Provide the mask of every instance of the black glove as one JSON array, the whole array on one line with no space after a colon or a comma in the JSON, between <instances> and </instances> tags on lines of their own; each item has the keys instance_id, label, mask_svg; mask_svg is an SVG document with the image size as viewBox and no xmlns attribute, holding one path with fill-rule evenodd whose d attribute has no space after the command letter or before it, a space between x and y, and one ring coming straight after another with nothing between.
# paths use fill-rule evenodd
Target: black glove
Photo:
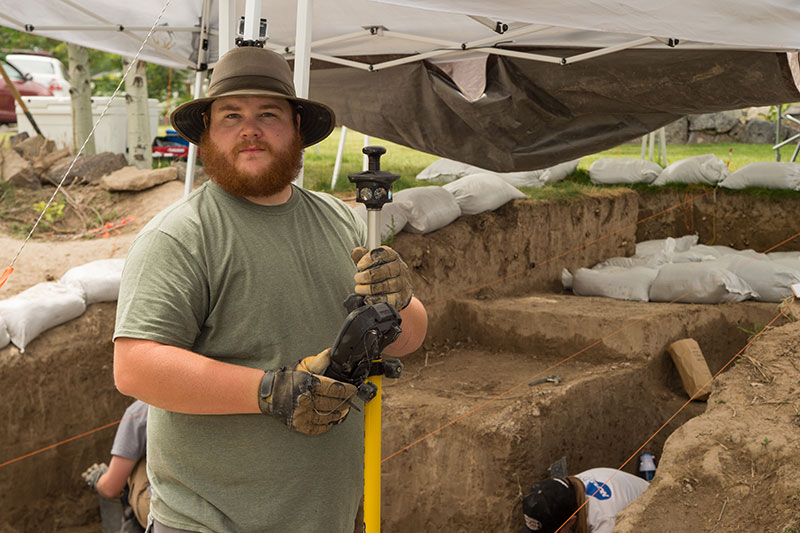
<instances>
[{"instance_id":1,"label":"black glove","mask_svg":"<svg viewBox=\"0 0 800 533\"><path fill-rule=\"evenodd\" d=\"M325 433L332 426L342 422L350 411L350 399L355 397L357 390L355 386L326 377L303 371L290 370L284 368L277 370L267 370L261 382L259 393L259 405L262 412L271 415L293 430L309 435Z\"/></svg>"},{"instance_id":2,"label":"black glove","mask_svg":"<svg viewBox=\"0 0 800 533\"><path fill-rule=\"evenodd\" d=\"M380 246L369 251L362 247L358 247L352 250L351 256L356 264L358 271L354 277L356 283L355 292L365 297L364 302L370 305L386 302L391 305L398 311L404 309L409 303L413 294L410 273L407 265L393 249L387 246Z\"/></svg>"}]
</instances>

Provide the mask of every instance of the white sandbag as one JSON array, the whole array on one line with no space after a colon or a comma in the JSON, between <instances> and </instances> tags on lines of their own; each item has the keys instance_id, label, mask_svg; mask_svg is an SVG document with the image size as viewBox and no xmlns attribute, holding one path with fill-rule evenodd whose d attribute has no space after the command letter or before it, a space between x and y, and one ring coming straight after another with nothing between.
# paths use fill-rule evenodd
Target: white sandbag
<instances>
[{"instance_id":1,"label":"white sandbag","mask_svg":"<svg viewBox=\"0 0 800 533\"><path fill-rule=\"evenodd\" d=\"M719 186L731 189L743 189L749 187L759 187L775 189L800 190L800 163L784 162L755 162L738 169L720 183Z\"/></svg>"},{"instance_id":2,"label":"white sandbag","mask_svg":"<svg viewBox=\"0 0 800 533\"><path fill-rule=\"evenodd\" d=\"M622 158L602 158L595 161L590 165L589 172L590 181L595 184L610 184L651 183L658 177L662 170L658 164L644 159Z\"/></svg>"},{"instance_id":3,"label":"white sandbag","mask_svg":"<svg viewBox=\"0 0 800 533\"><path fill-rule=\"evenodd\" d=\"M784 257L779 257L771 260L773 263L778 264L793 271L797 271L800 272L800 258Z\"/></svg>"},{"instance_id":4,"label":"white sandbag","mask_svg":"<svg viewBox=\"0 0 800 533\"><path fill-rule=\"evenodd\" d=\"M79 316L84 313L86 306L84 296L81 289L73 285L65 285L54 282L47 282L38 284L6 300L0 301L0 317L5 322L11 342L24 352L25 346L42 332Z\"/></svg>"},{"instance_id":5,"label":"white sandbag","mask_svg":"<svg viewBox=\"0 0 800 533\"><path fill-rule=\"evenodd\" d=\"M562 285L565 290L572 290L574 277L569 271L569 270L563 267L561 277Z\"/></svg>"},{"instance_id":6,"label":"white sandbag","mask_svg":"<svg viewBox=\"0 0 800 533\"><path fill-rule=\"evenodd\" d=\"M85 295L87 304L117 300L124 261L124 259L105 259L90 262L70 269L60 278L59 283L66 285L74 285L79 287Z\"/></svg>"},{"instance_id":7,"label":"white sandbag","mask_svg":"<svg viewBox=\"0 0 800 533\"><path fill-rule=\"evenodd\" d=\"M711 261L717 259L720 255L713 253L706 253L700 250L697 250L693 247L686 251L674 253L671 258L671 263L685 263L694 262Z\"/></svg>"},{"instance_id":8,"label":"white sandbag","mask_svg":"<svg viewBox=\"0 0 800 533\"><path fill-rule=\"evenodd\" d=\"M540 180L549 183L560 181L571 175L577 168L580 162L580 158L569 161L563 162L545 169L540 176Z\"/></svg>"},{"instance_id":9,"label":"white sandbag","mask_svg":"<svg viewBox=\"0 0 800 533\"><path fill-rule=\"evenodd\" d=\"M543 177L547 169L504 173L494 173L510 185L516 187L533 187L538 188L542 187L546 184L546 180ZM485 170L481 172L489 172Z\"/></svg>"},{"instance_id":10,"label":"white sandbag","mask_svg":"<svg viewBox=\"0 0 800 533\"><path fill-rule=\"evenodd\" d=\"M639 257L662 256L669 258L675 253L675 239L670 237L663 239L657 239L639 242L635 244L635 250L634 257Z\"/></svg>"},{"instance_id":11,"label":"white sandbag","mask_svg":"<svg viewBox=\"0 0 800 533\"><path fill-rule=\"evenodd\" d=\"M7 327L4 320L0 316L0 350L6 346L10 343L10 337L7 330Z\"/></svg>"},{"instance_id":12,"label":"white sandbag","mask_svg":"<svg viewBox=\"0 0 800 533\"><path fill-rule=\"evenodd\" d=\"M714 185L726 178L729 174L726 163L713 154L704 154L677 161L671 164L663 170L652 184L655 186L660 186L669 183L689 183L687 184L700 183Z\"/></svg>"},{"instance_id":13,"label":"white sandbag","mask_svg":"<svg viewBox=\"0 0 800 533\"><path fill-rule=\"evenodd\" d=\"M703 256L712 256L716 258L722 257L726 255L738 253L738 251L730 247L719 245L710 246L706 245L695 245L690 247L688 251Z\"/></svg>"},{"instance_id":14,"label":"white sandbag","mask_svg":"<svg viewBox=\"0 0 800 533\"><path fill-rule=\"evenodd\" d=\"M650 287L657 275L659 270L638 266L629 268L615 267L610 267L600 270L581 268L576 271L572 283L572 290L574 294L582 296L600 296L623 300L641 301L645 302L649 300Z\"/></svg>"},{"instance_id":15,"label":"white sandbag","mask_svg":"<svg viewBox=\"0 0 800 533\"><path fill-rule=\"evenodd\" d=\"M492 173L480 173L466 176L445 185L442 188L450 192L454 197L461 210L461 214L466 215L478 214L482 212L495 210L509 201L516 199L525 199L527 196L497 175Z\"/></svg>"},{"instance_id":16,"label":"white sandbag","mask_svg":"<svg viewBox=\"0 0 800 533\"><path fill-rule=\"evenodd\" d=\"M737 250L734 255L760 261L770 261L770 258L766 254L758 252L754 250L750 249L744 250Z\"/></svg>"},{"instance_id":17,"label":"white sandbag","mask_svg":"<svg viewBox=\"0 0 800 533\"><path fill-rule=\"evenodd\" d=\"M424 181L433 184L445 184L472 173L480 171L477 167L448 159L443 158L434 162L420 172L416 177L417 180Z\"/></svg>"},{"instance_id":18,"label":"white sandbag","mask_svg":"<svg viewBox=\"0 0 800 533\"><path fill-rule=\"evenodd\" d=\"M380 218L379 224L382 241L388 241L404 229L408 221L407 208L403 203L393 200L392 202L384 204L379 214ZM356 214L362 218L368 224L368 213L364 204L359 203L353 208Z\"/></svg>"},{"instance_id":19,"label":"white sandbag","mask_svg":"<svg viewBox=\"0 0 800 533\"><path fill-rule=\"evenodd\" d=\"M766 254L770 260L786 259L793 259L800 260L800 251L788 251L786 252L771 252Z\"/></svg>"},{"instance_id":20,"label":"white sandbag","mask_svg":"<svg viewBox=\"0 0 800 533\"><path fill-rule=\"evenodd\" d=\"M800 268L793 270L776 261L758 259L757 257L739 254L726 256L717 261L737 276L747 282L757 294L756 300L764 302L779 302L792 295L791 284L800 283Z\"/></svg>"},{"instance_id":21,"label":"white sandbag","mask_svg":"<svg viewBox=\"0 0 800 533\"><path fill-rule=\"evenodd\" d=\"M433 186L426 186L401 190L394 195L394 202L404 203L408 220L404 230L411 233L428 233L441 228L451 223L461 215L461 210L453 195L443 187Z\"/></svg>"},{"instance_id":22,"label":"white sandbag","mask_svg":"<svg viewBox=\"0 0 800 533\"><path fill-rule=\"evenodd\" d=\"M574 160L561 163L544 169L528 171L503 173L496 173L506 182L516 187L542 187L546 184L556 182L564 179L573 173L580 162L580 158Z\"/></svg>"},{"instance_id":23,"label":"white sandbag","mask_svg":"<svg viewBox=\"0 0 800 533\"><path fill-rule=\"evenodd\" d=\"M712 304L728 302L739 302L759 296L746 282L715 261L693 263L667 264L660 268L650 290L650 301L657 302L673 302Z\"/></svg>"},{"instance_id":24,"label":"white sandbag","mask_svg":"<svg viewBox=\"0 0 800 533\"><path fill-rule=\"evenodd\" d=\"M677 238L668 237L665 239L655 239L636 243L635 257L640 257L657 255L661 254L671 258L674 254L689 251L691 247L696 245L699 237L698 235L687 235Z\"/></svg>"},{"instance_id":25,"label":"white sandbag","mask_svg":"<svg viewBox=\"0 0 800 533\"><path fill-rule=\"evenodd\" d=\"M608 268L614 268L619 267L624 268L641 267L645 267L653 269L657 269L664 264L670 262L670 258L663 254L657 254L638 257L637 256L629 257L613 257L606 260L593 266L591 270L602 270Z\"/></svg>"}]
</instances>

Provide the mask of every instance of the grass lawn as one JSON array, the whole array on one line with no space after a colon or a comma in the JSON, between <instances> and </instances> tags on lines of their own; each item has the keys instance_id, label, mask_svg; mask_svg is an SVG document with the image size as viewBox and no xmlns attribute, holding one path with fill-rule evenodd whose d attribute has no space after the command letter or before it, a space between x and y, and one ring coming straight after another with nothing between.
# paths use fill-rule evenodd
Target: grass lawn
<instances>
[{"instance_id":1,"label":"grass lawn","mask_svg":"<svg viewBox=\"0 0 800 533\"><path fill-rule=\"evenodd\" d=\"M582 157L578 169L569 179L540 188L528 188L522 189L529 197L553 200L566 199L595 188L588 179L588 169L592 162L600 158L639 158L641 154L641 142L623 145L604 151ZM712 153L729 164L730 171L734 171L750 163L762 161L775 161L775 153L769 144L729 144L667 145L667 162L670 163L693 156ZM388 151L381 159L381 169L402 176L392 187L396 191L411 187L428 185L415 179L416 175L439 157L376 138L371 138L369 143L384 146ZM337 127L328 138L305 151L304 186L313 190L331 192L332 174L342 129ZM351 195L356 189L347 178L348 174L362 171L364 135L348 129L341 165L333 192L340 196ZM789 161L795 145L787 145L781 149L781 161ZM14 132L1 132L0 137L0 148L7 146L8 139ZM647 186L637 185L633 187L644 191L659 189ZM784 193L799 194L791 191L769 191L767 195ZM159 134L163 135L168 127L162 124L159 128ZM687 188L682 185L669 185L675 188Z\"/></svg>"},{"instance_id":2,"label":"grass lawn","mask_svg":"<svg viewBox=\"0 0 800 533\"><path fill-rule=\"evenodd\" d=\"M524 188L523 192L532 198L553 200L566 199L595 188L588 179L588 169L592 162L600 158L639 158L641 154L641 143L623 145L604 151L582 157L578 169L569 179L540 188ZM765 161L775 161L775 153L769 144L719 144L667 145L667 163L699 155L712 153L727 163L732 171L754 162ZM388 152L381 158L381 169L402 176L393 187L395 191L410 187L428 185L424 182L416 182L415 176L439 157L375 138L371 138L369 143L384 146ZM331 191L332 173L341 131L338 127L327 139L306 151L305 160L304 186L313 190ZM354 191L354 185L348 182L347 175L362 171L362 157L363 135L348 130L340 171L333 191L339 195ZM795 146L789 145L781 148L781 161L787 161L791 156ZM656 190L662 189L636 184L635 189ZM676 184L667 186L684 190L685 185ZM798 194L791 191L772 191L767 194L779 194L783 192Z\"/></svg>"}]
</instances>

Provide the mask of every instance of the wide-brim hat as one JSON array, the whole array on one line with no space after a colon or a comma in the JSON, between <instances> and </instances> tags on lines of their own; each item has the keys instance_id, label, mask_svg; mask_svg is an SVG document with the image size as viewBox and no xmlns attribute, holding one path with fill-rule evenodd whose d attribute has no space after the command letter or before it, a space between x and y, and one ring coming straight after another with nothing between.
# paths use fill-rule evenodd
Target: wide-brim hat
<instances>
[{"instance_id":1,"label":"wide-brim hat","mask_svg":"<svg viewBox=\"0 0 800 533\"><path fill-rule=\"evenodd\" d=\"M300 133L305 147L315 144L328 136L335 126L335 113L327 106L321 103L297 97L293 81L293 75L287 61L277 53L263 48L247 46L233 49L226 53L217 63L213 71L206 97L192 100L181 105L171 113L170 120L173 127L182 137L195 144L199 144L200 138L206 126L203 114L215 99L226 96L261 96L283 98L294 103L300 115Z\"/></svg>"},{"instance_id":2,"label":"wide-brim hat","mask_svg":"<svg viewBox=\"0 0 800 533\"><path fill-rule=\"evenodd\" d=\"M567 480L558 478L552 478L540 482L533 485L531 491L523 498L523 510L525 522L522 529L522 533L553 533L568 520L577 507L577 501L574 493Z\"/></svg>"}]
</instances>

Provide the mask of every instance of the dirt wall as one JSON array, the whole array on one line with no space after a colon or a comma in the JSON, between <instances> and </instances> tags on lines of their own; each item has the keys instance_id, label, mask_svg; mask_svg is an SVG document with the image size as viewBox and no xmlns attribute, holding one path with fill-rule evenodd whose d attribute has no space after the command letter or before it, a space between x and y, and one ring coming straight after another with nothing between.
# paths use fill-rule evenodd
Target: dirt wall
<instances>
[{"instance_id":1,"label":"dirt wall","mask_svg":"<svg viewBox=\"0 0 800 533\"><path fill-rule=\"evenodd\" d=\"M412 268L416 293L428 307L432 325L424 349L408 358L408 374L393 387L387 386L386 453L390 453L477 404L520 377L520 365L533 374L553 358L605 334L615 321L629 319L636 308L601 299L566 298L561 292L561 269L590 266L607 257L633 254L635 240L684 235L683 215L674 209L636 226L636 221L674 206L679 199L667 193L644 198L631 191L613 190L563 203L515 201L494 212L462 217L442 230L423 236L400 233L393 244ZM745 336L740 326L752 327L750 314L735 314L745 307L679 306L662 318L672 325L664 332L627 334L603 343L594 354L596 364L564 371L575 383L558 402L553 394L541 396L541 405L508 404L461 426L457 436L447 434L400 455L386 465L384 509L389 531L476 529L469 524L487 525L482 530L516 530L517 499L534 478L545 475L548 462L566 450L570 464L579 468L617 461L625 451L593 448L590 440L571 440L565 436L576 426L609 442L628 430L633 441L670 408L681 391L677 376L660 349L669 336L697 335L714 371ZM130 401L113 388L111 339L115 304L92 304L83 316L47 332L31 342L23 355L12 346L0 350L0 384L5 399L0 408L8 430L0 434L1 463L77 436L82 436L0 468L0 531L96 531L96 500L78 476L89 464L107 458L117 421ZM730 196L723 219L720 203L713 207L716 226L697 225L702 243L711 235L753 235L738 246L765 249L796 232L797 201L782 204ZM535 294L564 303L561 316L544 309L535 319L522 320L507 299ZM687 213L703 223L704 204L698 199ZM643 378L629 394L618 394L638 376ZM493 302L500 302L491 321L483 311ZM627 365L638 358L648 364L635 368ZM86 436L81 434L108 424L112 425ZM471 349L453 348L459 342ZM652 404L648 412L637 407ZM453 380L454 368L462 377ZM612 417L605 414L618 405Z\"/></svg>"},{"instance_id":2,"label":"dirt wall","mask_svg":"<svg viewBox=\"0 0 800 533\"><path fill-rule=\"evenodd\" d=\"M561 290L561 273L563 268L574 269L595 264L608 257L633 255L635 248L635 235L639 196L630 190L612 189L566 202L512 201L494 211L471 216L464 216L442 229L425 235L400 233L392 244L412 269L415 294L426 304L430 319L429 335L435 337L440 326L445 302L455 298L468 296L482 299L530 293L534 291L557 292Z\"/></svg>"},{"instance_id":3,"label":"dirt wall","mask_svg":"<svg viewBox=\"0 0 800 533\"><path fill-rule=\"evenodd\" d=\"M797 211L800 200L796 195L779 198L760 197L748 192L732 191L702 187L687 192L665 191L654 193L648 192L639 196L638 219L643 221L636 226L636 242L654 239L698 233L700 244L729 246L738 249L753 249L757 251L800 251L800 238L795 238L777 247L778 244L797 235L800 225L797 221Z\"/></svg>"}]
</instances>

